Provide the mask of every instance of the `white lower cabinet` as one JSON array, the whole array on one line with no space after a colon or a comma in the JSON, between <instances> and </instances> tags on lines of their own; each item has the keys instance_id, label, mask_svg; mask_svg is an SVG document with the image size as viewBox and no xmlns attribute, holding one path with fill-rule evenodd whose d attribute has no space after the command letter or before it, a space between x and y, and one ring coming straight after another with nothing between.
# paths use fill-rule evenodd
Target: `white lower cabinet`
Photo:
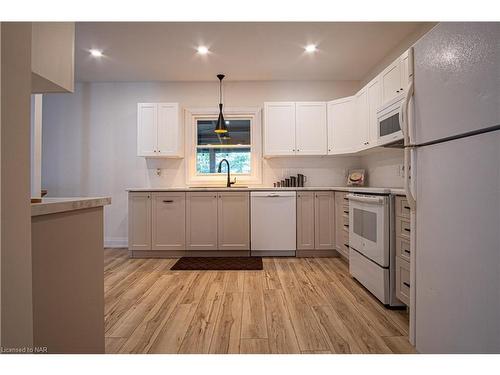
<instances>
[{"instance_id":1,"label":"white lower cabinet","mask_svg":"<svg viewBox=\"0 0 500 375\"><path fill-rule=\"evenodd\" d=\"M129 251L176 251L178 256L182 251L211 250L250 250L250 223L249 192L129 192Z\"/></svg>"},{"instance_id":2,"label":"white lower cabinet","mask_svg":"<svg viewBox=\"0 0 500 375\"><path fill-rule=\"evenodd\" d=\"M315 249L322 250L335 249L335 200L333 191L320 191L315 193L315 203L314 207L315 211L314 221L315 233Z\"/></svg>"},{"instance_id":3,"label":"white lower cabinet","mask_svg":"<svg viewBox=\"0 0 500 375\"><path fill-rule=\"evenodd\" d=\"M218 250L250 250L250 221L249 198L249 193L245 192L225 192L223 193L218 193L217 214L218 218L217 222L218 230Z\"/></svg>"},{"instance_id":4,"label":"white lower cabinet","mask_svg":"<svg viewBox=\"0 0 500 375\"><path fill-rule=\"evenodd\" d=\"M151 250L151 193L147 192L130 192L128 200L128 242L129 250L138 251L147 250Z\"/></svg>"},{"instance_id":5,"label":"white lower cabinet","mask_svg":"<svg viewBox=\"0 0 500 375\"><path fill-rule=\"evenodd\" d=\"M335 200L333 191L326 191L306 192L302 191L297 193L297 250L335 250Z\"/></svg>"},{"instance_id":6,"label":"white lower cabinet","mask_svg":"<svg viewBox=\"0 0 500 375\"><path fill-rule=\"evenodd\" d=\"M187 193L186 216L186 245L187 250L217 250L218 245L217 240L217 192L194 192L192 193Z\"/></svg>"},{"instance_id":7,"label":"white lower cabinet","mask_svg":"<svg viewBox=\"0 0 500 375\"><path fill-rule=\"evenodd\" d=\"M185 250L185 206L186 204L185 193L181 192L166 192L164 193L152 193L152 250Z\"/></svg>"},{"instance_id":8,"label":"white lower cabinet","mask_svg":"<svg viewBox=\"0 0 500 375\"><path fill-rule=\"evenodd\" d=\"M296 200L297 207L296 211L297 215L297 250L311 250L315 248L314 237L315 237L314 228L314 193L302 191L297 193L297 202Z\"/></svg>"}]
</instances>

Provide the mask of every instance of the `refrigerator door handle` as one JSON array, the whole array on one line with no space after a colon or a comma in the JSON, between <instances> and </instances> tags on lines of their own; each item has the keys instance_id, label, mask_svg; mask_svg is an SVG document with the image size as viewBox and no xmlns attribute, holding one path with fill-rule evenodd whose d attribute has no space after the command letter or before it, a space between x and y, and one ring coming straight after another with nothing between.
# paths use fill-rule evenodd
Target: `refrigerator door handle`
<instances>
[{"instance_id":1,"label":"refrigerator door handle","mask_svg":"<svg viewBox=\"0 0 500 375\"><path fill-rule=\"evenodd\" d=\"M404 150L404 188L406 197L411 210L415 210L416 206L416 203L410 187L411 176L410 165L410 160L411 156L410 154L411 150L409 147L405 147Z\"/></svg>"}]
</instances>

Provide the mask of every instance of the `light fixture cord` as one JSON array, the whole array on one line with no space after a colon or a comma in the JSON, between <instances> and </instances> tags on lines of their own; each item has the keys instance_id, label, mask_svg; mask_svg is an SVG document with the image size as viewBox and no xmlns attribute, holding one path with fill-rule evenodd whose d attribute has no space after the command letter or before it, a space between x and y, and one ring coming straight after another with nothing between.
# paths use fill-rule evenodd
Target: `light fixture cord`
<instances>
[{"instance_id":1,"label":"light fixture cord","mask_svg":"<svg viewBox=\"0 0 500 375\"><path fill-rule=\"evenodd\" d=\"M222 104L222 79L220 79L220 96L219 94L220 98L220 104Z\"/></svg>"}]
</instances>

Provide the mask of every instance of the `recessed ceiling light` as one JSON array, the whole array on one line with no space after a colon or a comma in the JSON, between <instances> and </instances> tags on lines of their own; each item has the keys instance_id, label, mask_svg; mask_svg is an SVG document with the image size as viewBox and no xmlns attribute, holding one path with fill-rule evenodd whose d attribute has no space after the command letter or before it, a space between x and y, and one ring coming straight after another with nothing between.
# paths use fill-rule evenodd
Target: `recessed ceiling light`
<instances>
[{"instance_id":1,"label":"recessed ceiling light","mask_svg":"<svg viewBox=\"0 0 500 375\"><path fill-rule=\"evenodd\" d=\"M317 46L313 44L310 44L305 47L305 51L309 53L312 53L317 51Z\"/></svg>"},{"instance_id":2,"label":"recessed ceiling light","mask_svg":"<svg viewBox=\"0 0 500 375\"><path fill-rule=\"evenodd\" d=\"M100 50L94 49L92 49L89 51L92 56L95 57L99 57L103 56L102 51Z\"/></svg>"},{"instance_id":3,"label":"recessed ceiling light","mask_svg":"<svg viewBox=\"0 0 500 375\"><path fill-rule=\"evenodd\" d=\"M197 52L202 55L208 54L209 51L207 47L205 46L200 46L197 48Z\"/></svg>"}]
</instances>

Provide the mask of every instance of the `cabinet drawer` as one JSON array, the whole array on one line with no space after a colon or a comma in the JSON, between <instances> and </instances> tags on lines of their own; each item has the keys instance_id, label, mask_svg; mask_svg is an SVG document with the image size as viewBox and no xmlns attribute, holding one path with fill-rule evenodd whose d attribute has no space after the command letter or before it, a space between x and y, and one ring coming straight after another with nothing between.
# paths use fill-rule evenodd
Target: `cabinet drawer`
<instances>
[{"instance_id":1,"label":"cabinet drawer","mask_svg":"<svg viewBox=\"0 0 500 375\"><path fill-rule=\"evenodd\" d=\"M406 239L397 236L396 241L396 255L409 262L410 260L410 243L411 242Z\"/></svg>"},{"instance_id":2,"label":"cabinet drawer","mask_svg":"<svg viewBox=\"0 0 500 375\"><path fill-rule=\"evenodd\" d=\"M344 230L343 232L342 241L342 245L349 245L349 234L348 230Z\"/></svg>"},{"instance_id":3,"label":"cabinet drawer","mask_svg":"<svg viewBox=\"0 0 500 375\"><path fill-rule=\"evenodd\" d=\"M410 263L398 257L396 257L396 297L400 300L408 306L410 302Z\"/></svg>"},{"instance_id":4,"label":"cabinet drawer","mask_svg":"<svg viewBox=\"0 0 500 375\"><path fill-rule=\"evenodd\" d=\"M406 198L400 196L396 196L395 201L395 213L396 217L410 218L410 207Z\"/></svg>"},{"instance_id":5,"label":"cabinet drawer","mask_svg":"<svg viewBox=\"0 0 500 375\"><path fill-rule=\"evenodd\" d=\"M408 219L397 217L396 220L396 237L398 237L409 240L411 231L410 226L410 222Z\"/></svg>"},{"instance_id":6,"label":"cabinet drawer","mask_svg":"<svg viewBox=\"0 0 500 375\"><path fill-rule=\"evenodd\" d=\"M346 215L342 215L342 221L343 229L346 231L350 230L349 229L349 218L348 214L346 217Z\"/></svg>"}]
</instances>

